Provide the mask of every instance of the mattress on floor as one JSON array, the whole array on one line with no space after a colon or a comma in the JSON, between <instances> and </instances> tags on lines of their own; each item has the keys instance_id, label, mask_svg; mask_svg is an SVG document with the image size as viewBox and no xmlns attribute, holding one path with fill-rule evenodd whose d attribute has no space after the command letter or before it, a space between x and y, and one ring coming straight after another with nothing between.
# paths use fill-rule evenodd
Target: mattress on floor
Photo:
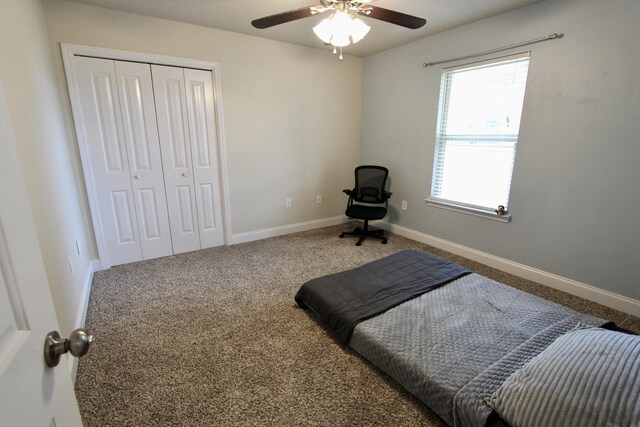
<instances>
[{"instance_id":1,"label":"mattress on floor","mask_svg":"<svg viewBox=\"0 0 640 427\"><path fill-rule=\"evenodd\" d=\"M349 346L389 375L433 410L448 424L458 426L483 426L492 411L486 401L509 376L563 334L577 328L605 324L604 320L579 313L562 306L496 282L477 274L471 274L396 307L355 327Z\"/></svg>"},{"instance_id":2,"label":"mattress on floor","mask_svg":"<svg viewBox=\"0 0 640 427\"><path fill-rule=\"evenodd\" d=\"M576 328L593 327L605 324L604 320L589 316L499 283L477 274L466 274L440 287L430 288L421 295L410 299L356 325L348 342L349 346L390 376L434 411L448 424L458 426L483 426L492 411L488 403L491 396L508 377L542 351L560 336ZM318 291L335 292L335 286L350 286L354 274L345 272L331 275L334 286L320 287ZM387 269L376 269L376 263L388 265L384 258L369 264L381 274L377 280L394 280L400 273ZM302 305L318 311L309 300ZM432 258L430 254L422 253L425 258Z\"/></svg>"}]
</instances>

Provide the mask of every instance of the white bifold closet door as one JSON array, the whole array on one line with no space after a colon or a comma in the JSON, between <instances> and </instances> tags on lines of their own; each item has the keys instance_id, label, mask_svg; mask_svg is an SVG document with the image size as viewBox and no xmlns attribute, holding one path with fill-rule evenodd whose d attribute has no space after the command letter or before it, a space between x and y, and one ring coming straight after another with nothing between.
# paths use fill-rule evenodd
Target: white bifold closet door
<instances>
[{"instance_id":1,"label":"white bifold closet door","mask_svg":"<svg viewBox=\"0 0 640 427\"><path fill-rule=\"evenodd\" d=\"M199 70L153 65L152 69L161 148L164 161L164 174L167 193L167 200L175 253L221 245L224 241L220 222L221 214L221 207L218 177L217 145L213 109L213 90L210 72Z\"/></svg>"},{"instance_id":2,"label":"white bifold closet door","mask_svg":"<svg viewBox=\"0 0 640 427\"><path fill-rule=\"evenodd\" d=\"M202 248L224 245L224 237L222 219L222 207L220 178L217 135L218 125L215 121L216 117L214 110L214 95L212 73L208 71L184 68L184 72L187 108L192 149L194 185L199 225L199 231ZM158 71L154 69L154 75Z\"/></svg>"},{"instance_id":3,"label":"white bifold closet door","mask_svg":"<svg viewBox=\"0 0 640 427\"><path fill-rule=\"evenodd\" d=\"M221 245L224 241L218 163L217 134L212 73L208 71L84 57L74 57L76 78L82 113L82 126L89 154L91 174L98 204L96 233L104 237L110 266Z\"/></svg>"},{"instance_id":4,"label":"white bifold closet door","mask_svg":"<svg viewBox=\"0 0 640 427\"><path fill-rule=\"evenodd\" d=\"M79 94L82 111L84 133L89 145L90 161L99 207L99 223L94 225L105 239L111 266L119 264L169 255L173 253L158 137L152 83L148 65L143 64L84 57L76 57L77 82L80 87Z\"/></svg>"}]
</instances>

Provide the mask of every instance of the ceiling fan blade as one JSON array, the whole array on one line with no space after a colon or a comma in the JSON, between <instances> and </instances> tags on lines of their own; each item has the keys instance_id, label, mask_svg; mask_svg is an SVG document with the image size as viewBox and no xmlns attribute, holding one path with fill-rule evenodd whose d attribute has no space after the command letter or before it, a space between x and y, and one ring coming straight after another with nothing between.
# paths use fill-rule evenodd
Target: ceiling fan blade
<instances>
[{"instance_id":1,"label":"ceiling fan blade","mask_svg":"<svg viewBox=\"0 0 640 427\"><path fill-rule=\"evenodd\" d=\"M360 11L359 14L365 16L401 26L411 29L416 29L426 25L426 20L422 18L387 9L375 6L370 6L370 12Z\"/></svg>"},{"instance_id":2,"label":"ceiling fan blade","mask_svg":"<svg viewBox=\"0 0 640 427\"><path fill-rule=\"evenodd\" d=\"M261 18L253 20L251 23L255 28L262 29L268 28L277 25L300 19L312 16L311 7L305 7L307 8L302 8L268 16Z\"/></svg>"}]
</instances>

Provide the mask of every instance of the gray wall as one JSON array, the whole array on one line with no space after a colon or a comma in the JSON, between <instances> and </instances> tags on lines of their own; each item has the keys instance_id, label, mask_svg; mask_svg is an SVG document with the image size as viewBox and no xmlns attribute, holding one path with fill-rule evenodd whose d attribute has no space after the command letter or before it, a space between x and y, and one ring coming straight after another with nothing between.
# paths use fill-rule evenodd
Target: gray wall
<instances>
[{"instance_id":1,"label":"gray wall","mask_svg":"<svg viewBox=\"0 0 640 427\"><path fill-rule=\"evenodd\" d=\"M640 189L640 31L640 2L636 0L548 0L368 57L364 61L362 162L387 164L390 169L393 210L388 219L396 224L625 296L640 298L637 275L633 267L640 259ZM531 51L530 69L509 205L514 221L506 224L427 206L424 200L430 192L441 67L423 68L422 63L465 55L540 37L556 32L564 33L564 38L510 51ZM407 200L409 208L406 212L399 209L401 200Z\"/></svg>"}]
</instances>

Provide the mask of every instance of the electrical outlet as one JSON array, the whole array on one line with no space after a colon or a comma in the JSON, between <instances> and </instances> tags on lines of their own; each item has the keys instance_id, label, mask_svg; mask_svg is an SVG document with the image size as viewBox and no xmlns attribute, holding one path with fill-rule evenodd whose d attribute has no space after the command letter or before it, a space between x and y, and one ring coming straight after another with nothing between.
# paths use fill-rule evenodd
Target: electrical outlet
<instances>
[{"instance_id":1,"label":"electrical outlet","mask_svg":"<svg viewBox=\"0 0 640 427\"><path fill-rule=\"evenodd\" d=\"M316 202L317 204L321 204L322 202L322 195L317 195L316 198Z\"/></svg>"},{"instance_id":2,"label":"electrical outlet","mask_svg":"<svg viewBox=\"0 0 640 427\"><path fill-rule=\"evenodd\" d=\"M291 198L287 198L285 201L285 207L287 208L291 208L292 206L292 200Z\"/></svg>"},{"instance_id":3,"label":"electrical outlet","mask_svg":"<svg viewBox=\"0 0 640 427\"><path fill-rule=\"evenodd\" d=\"M405 211L407 210L407 202L406 200L402 200L401 205L401 209Z\"/></svg>"}]
</instances>

